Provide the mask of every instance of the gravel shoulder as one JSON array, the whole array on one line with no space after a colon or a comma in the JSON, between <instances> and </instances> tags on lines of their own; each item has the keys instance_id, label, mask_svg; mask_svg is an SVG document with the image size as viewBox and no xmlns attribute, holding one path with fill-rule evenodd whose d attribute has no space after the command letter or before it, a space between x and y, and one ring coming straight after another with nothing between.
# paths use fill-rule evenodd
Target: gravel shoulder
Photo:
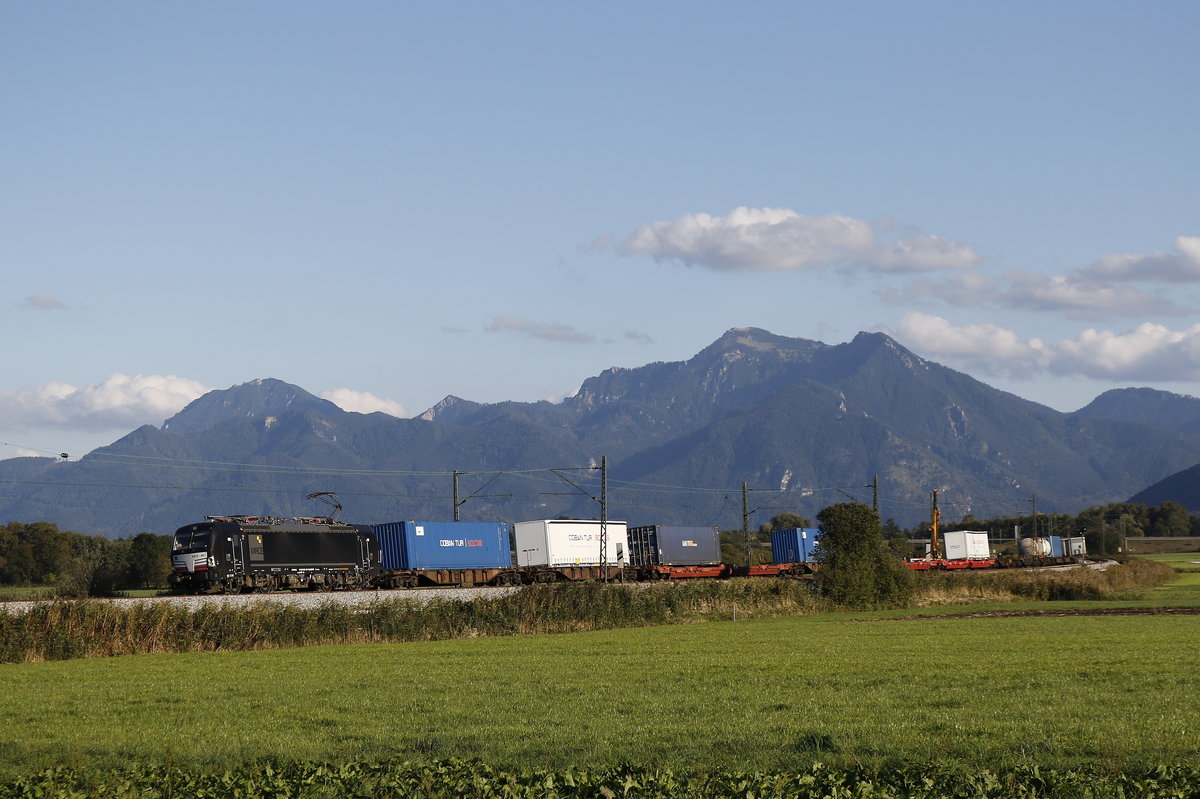
<instances>
[{"instance_id":1,"label":"gravel shoulder","mask_svg":"<svg viewBox=\"0 0 1200 799\"><path fill-rule=\"evenodd\" d=\"M246 594L90 599L61 601L107 602L123 604L171 602L183 604L193 610L204 605L247 606L253 603L272 602L303 607L316 607L324 604L353 605L365 605L380 601L403 600L424 603L440 600L470 600L480 597L494 597L521 590L520 586L499 587L427 588L423 589L322 592L284 592L265 594ZM55 600L0 602L0 612L22 613L40 604L46 604Z\"/></svg>"}]
</instances>

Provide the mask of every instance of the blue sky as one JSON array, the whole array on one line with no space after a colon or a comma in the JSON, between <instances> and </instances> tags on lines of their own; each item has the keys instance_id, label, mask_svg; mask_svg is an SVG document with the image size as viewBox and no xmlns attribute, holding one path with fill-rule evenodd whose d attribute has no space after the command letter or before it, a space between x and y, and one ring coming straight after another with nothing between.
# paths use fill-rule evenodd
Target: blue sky
<instances>
[{"instance_id":1,"label":"blue sky","mask_svg":"<svg viewBox=\"0 0 1200 799\"><path fill-rule=\"evenodd\" d=\"M264 377L280 378L353 409L416 415L450 393L477 401L560 399L602 369L689 358L734 326L839 344L862 330L883 330L916 353L1058 410L1076 410L1106 388L1135 385L1200 394L1200 158L1197 151L1200 5L1192 2L1122 3L426 3L369 2L11 3L0 6L0 92L5 146L0 149L0 324L8 355L0 383L0 458L65 451L77 456L142 424L159 424L200 393Z\"/></svg>"}]
</instances>

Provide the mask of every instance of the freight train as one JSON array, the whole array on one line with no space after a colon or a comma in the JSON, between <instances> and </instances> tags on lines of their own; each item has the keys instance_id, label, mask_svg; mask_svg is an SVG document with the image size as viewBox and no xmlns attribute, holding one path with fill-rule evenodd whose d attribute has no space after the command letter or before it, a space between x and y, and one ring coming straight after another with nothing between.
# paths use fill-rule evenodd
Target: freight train
<instances>
[{"instance_id":1,"label":"freight train","mask_svg":"<svg viewBox=\"0 0 1200 799\"><path fill-rule=\"evenodd\" d=\"M1078 564L1087 556L1084 536L1068 537L1055 536L1022 538L1018 540L1017 554L997 555L992 553L987 533L980 531L951 531L941 534L941 548L934 554L937 538L936 533L927 546L926 557L905 559L905 566L914 571L969 569L1039 567Z\"/></svg>"},{"instance_id":2,"label":"freight train","mask_svg":"<svg viewBox=\"0 0 1200 799\"><path fill-rule=\"evenodd\" d=\"M372 525L349 525L324 517L289 518L241 516L210 516L203 522L186 525L174 534L171 585L179 593L263 592L281 590L358 589L474 585L517 585L569 581L621 580L626 581L747 576L807 577L819 570L819 530L803 528L772 532L772 563L736 567L722 562L718 528L657 525L629 527L624 521L550 520L504 523L402 521ZM970 553L950 545L946 557L906 560L913 569L970 568L1022 565L1042 565L1063 560L1062 556L1026 554L1009 562L990 557L985 533L966 533L963 540L970 543ZM1080 542L1066 545L1073 559L1082 554Z\"/></svg>"},{"instance_id":3,"label":"freight train","mask_svg":"<svg viewBox=\"0 0 1200 799\"><path fill-rule=\"evenodd\" d=\"M667 579L731 577L739 574L793 576L811 573L815 567L814 549L807 543L795 562L757 566L752 570L722 564L718 528L657 525L629 527L624 521L552 520L500 523L403 521L368 526L344 524L322 517L292 518L237 516L212 516L176 531L172 553L172 588L181 593L260 592L291 589L349 589L468 585L509 585L588 580L646 581ZM599 548L602 536L606 545L603 559Z\"/></svg>"}]
</instances>

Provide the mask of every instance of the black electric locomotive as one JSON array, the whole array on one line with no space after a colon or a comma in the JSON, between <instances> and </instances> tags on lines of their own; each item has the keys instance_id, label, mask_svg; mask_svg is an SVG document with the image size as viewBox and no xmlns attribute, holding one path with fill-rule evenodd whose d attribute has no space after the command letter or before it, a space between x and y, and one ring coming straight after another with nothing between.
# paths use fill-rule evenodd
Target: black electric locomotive
<instances>
[{"instance_id":1,"label":"black electric locomotive","mask_svg":"<svg viewBox=\"0 0 1200 799\"><path fill-rule=\"evenodd\" d=\"M174 536L171 583L175 590L188 593L210 593L264 591L287 589L339 589L368 588L374 584L380 572L379 540L369 526L343 524L330 518L290 518L235 516L207 516L206 521L179 528Z\"/></svg>"}]
</instances>

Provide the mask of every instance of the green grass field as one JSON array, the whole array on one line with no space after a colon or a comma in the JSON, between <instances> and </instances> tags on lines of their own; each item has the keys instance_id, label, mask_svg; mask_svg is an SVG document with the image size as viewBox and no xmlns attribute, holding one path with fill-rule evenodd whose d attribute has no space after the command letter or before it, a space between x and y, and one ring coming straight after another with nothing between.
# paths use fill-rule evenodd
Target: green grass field
<instances>
[{"instance_id":1,"label":"green grass field","mask_svg":"<svg viewBox=\"0 0 1200 799\"><path fill-rule=\"evenodd\" d=\"M1060 768L1100 765L1113 770L1147 764L1200 762L1200 617L1160 615L857 621L855 616L837 615L539 636L253 652L142 656L0 666L0 770L12 774L50 765L113 766L135 762L221 767L264 758L343 761L370 757L477 758L495 765L526 767L633 763L688 768L798 768L814 762L876 765L917 761L993 768L1024 763Z\"/></svg>"},{"instance_id":2,"label":"green grass field","mask_svg":"<svg viewBox=\"0 0 1200 799\"><path fill-rule=\"evenodd\" d=\"M1142 556L1149 560L1165 563L1179 569L1200 571L1200 552L1186 552L1184 553L1172 553L1148 555Z\"/></svg>"},{"instance_id":3,"label":"green grass field","mask_svg":"<svg viewBox=\"0 0 1200 799\"><path fill-rule=\"evenodd\" d=\"M1177 606L1200 606L1200 553L1192 552L1188 553L1175 553L1145 556L1150 560L1168 564L1180 571L1176 578L1166 585L1147 590L1145 594L1146 601Z\"/></svg>"},{"instance_id":4,"label":"green grass field","mask_svg":"<svg viewBox=\"0 0 1200 799\"><path fill-rule=\"evenodd\" d=\"M683 625L568 633L241 651L195 652L0 664L0 796L117 795L244 795L370 796L384 771L400 786L380 795L495 796L490 787L516 778L534 786L521 795L542 796L541 782L583 768L618 793L634 779L640 796L795 795L795 787L819 772L832 781L866 779L851 796L938 776L927 796L1146 795L1156 783L1168 797L1196 789L1200 755L1200 616L1171 614L1170 607L1200 607L1200 573L1185 571L1158 588L1161 578L1143 569L1107 574L1101 601L1000 601L1005 584L1024 597L1040 595L1046 581L1034 576L936 579L924 588L924 603L944 605L869 614L827 613L784 618L732 619L729 602L746 614L753 596L787 600L797 613L815 609L765 582L689 588L669 595ZM528 596L515 606L522 617L550 602L562 629L573 629L578 604L621 603L619 592L583 587ZM117 616L62 613L54 635L123 635ZM1143 615L980 616L985 613L1121 611L1136 608ZM1097 576L1078 573L1053 578L1087 597L1096 586ZM489 605L469 613L468 632L500 607ZM1154 558L1188 570L1190 555L1162 555ZM675 778L698 781L686 792L670 788ZM762 773L748 782L737 775L748 768ZM53 767L19 788L22 776ZM820 777L813 796L831 795ZM238 628L233 615L210 618ZM263 762L291 763L271 773ZM594 771L628 765L637 772ZM781 610L768 601L758 616ZM227 644L245 648L238 634Z\"/></svg>"}]
</instances>

